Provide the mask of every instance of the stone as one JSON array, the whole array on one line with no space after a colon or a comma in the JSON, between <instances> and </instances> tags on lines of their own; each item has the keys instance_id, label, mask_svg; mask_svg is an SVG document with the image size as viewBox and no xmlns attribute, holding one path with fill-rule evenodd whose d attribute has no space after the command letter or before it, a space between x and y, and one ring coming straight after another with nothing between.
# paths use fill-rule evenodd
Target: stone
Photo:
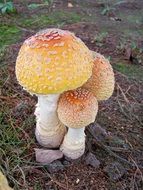
<instances>
[{"instance_id":1,"label":"stone","mask_svg":"<svg viewBox=\"0 0 143 190\"><path fill-rule=\"evenodd\" d=\"M89 153L85 158L85 160L86 164L91 166L95 168L96 169L98 169L100 166L100 162L93 153Z\"/></svg>"},{"instance_id":2,"label":"stone","mask_svg":"<svg viewBox=\"0 0 143 190\"><path fill-rule=\"evenodd\" d=\"M94 123L92 124L90 124L88 128L88 129L91 133L94 138L99 141L105 141L110 135L111 134L107 133L105 129L101 127L97 122L96 124Z\"/></svg>"},{"instance_id":3,"label":"stone","mask_svg":"<svg viewBox=\"0 0 143 190\"><path fill-rule=\"evenodd\" d=\"M125 174L126 170L123 166L121 166L123 165L118 162L115 162L111 163L104 168L105 173L107 174L112 181L117 181L118 180Z\"/></svg>"},{"instance_id":4,"label":"stone","mask_svg":"<svg viewBox=\"0 0 143 190\"><path fill-rule=\"evenodd\" d=\"M47 168L48 172L52 174L53 173L59 172L60 171L64 169L66 167L60 162L62 161L57 160L47 165Z\"/></svg>"},{"instance_id":5,"label":"stone","mask_svg":"<svg viewBox=\"0 0 143 190\"><path fill-rule=\"evenodd\" d=\"M63 153L59 150L53 150L41 149L35 148L36 161L44 164L49 164L58 159L61 159L63 157Z\"/></svg>"},{"instance_id":6,"label":"stone","mask_svg":"<svg viewBox=\"0 0 143 190\"><path fill-rule=\"evenodd\" d=\"M70 166L71 164L69 161L65 160L63 162L64 167L65 166Z\"/></svg>"}]
</instances>

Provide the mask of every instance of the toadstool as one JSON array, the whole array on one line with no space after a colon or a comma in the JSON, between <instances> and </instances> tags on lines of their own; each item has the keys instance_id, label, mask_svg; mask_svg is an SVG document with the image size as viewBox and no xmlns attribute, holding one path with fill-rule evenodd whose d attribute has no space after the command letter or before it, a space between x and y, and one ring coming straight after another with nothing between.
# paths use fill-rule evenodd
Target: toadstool
<instances>
[{"instance_id":1,"label":"toadstool","mask_svg":"<svg viewBox=\"0 0 143 190\"><path fill-rule=\"evenodd\" d=\"M71 32L58 29L47 29L39 32L35 35L27 39L22 46L19 52L16 63L16 76L18 81L23 88L32 94L36 94L38 97L38 102L35 114L37 118L36 130L35 134L37 139L40 144L46 147L58 147L62 140L65 133L65 128L59 121L56 110L57 110L57 103L60 93L69 90L74 89L80 86L85 83L92 73L93 60L92 55L90 51L84 43Z\"/></svg>"},{"instance_id":2,"label":"toadstool","mask_svg":"<svg viewBox=\"0 0 143 190\"><path fill-rule=\"evenodd\" d=\"M97 101L95 97L92 93L87 90L82 88L78 88L78 89L65 92L60 96L58 106L57 113L58 111L58 116L61 122L68 127L68 131L64 138L63 142L60 148L64 154L66 156L72 159L76 159L80 157L84 152L85 148L85 135L84 131L86 126L93 122L94 122L98 109L98 105Z\"/></svg>"},{"instance_id":3,"label":"toadstool","mask_svg":"<svg viewBox=\"0 0 143 190\"><path fill-rule=\"evenodd\" d=\"M94 52L93 51L94 63L92 72L92 76L88 79L88 81L82 86L87 89L93 93L97 99L98 100L105 100L109 98L112 94L114 89L115 79L114 80L114 75L112 67L109 62L105 57L98 53Z\"/></svg>"}]
</instances>

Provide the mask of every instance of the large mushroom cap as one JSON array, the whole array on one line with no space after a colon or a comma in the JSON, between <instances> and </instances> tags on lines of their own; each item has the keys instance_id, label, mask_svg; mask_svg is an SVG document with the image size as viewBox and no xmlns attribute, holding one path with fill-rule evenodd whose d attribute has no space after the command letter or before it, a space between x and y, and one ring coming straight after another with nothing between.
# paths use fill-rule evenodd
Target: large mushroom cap
<instances>
[{"instance_id":1,"label":"large mushroom cap","mask_svg":"<svg viewBox=\"0 0 143 190\"><path fill-rule=\"evenodd\" d=\"M48 29L44 30L29 38L25 41L20 50L16 63L16 75L19 82L26 90L36 94L42 94L44 95L49 94L60 93L64 91L74 89L80 86L87 81L87 79L91 76L92 72L93 60L91 53L84 43L71 32L58 29Z\"/></svg>"},{"instance_id":2,"label":"large mushroom cap","mask_svg":"<svg viewBox=\"0 0 143 190\"><path fill-rule=\"evenodd\" d=\"M61 95L59 100L57 112L58 112L58 116L61 122L65 125L72 128L81 128L86 126L93 122L94 122L98 109L98 103L96 99L92 93L87 90L82 88L78 88L78 89L65 92Z\"/></svg>"},{"instance_id":3,"label":"large mushroom cap","mask_svg":"<svg viewBox=\"0 0 143 190\"><path fill-rule=\"evenodd\" d=\"M98 100L105 100L109 98L112 94L114 89L114 84L115 82L114 75L112 67L109 62L105 57L98 53L94 52L93 51L94 63L92 72L92 76L88 79L88 81L82 86L87 89L93 93L97 99Z\"/></svg>"}]
</instances>

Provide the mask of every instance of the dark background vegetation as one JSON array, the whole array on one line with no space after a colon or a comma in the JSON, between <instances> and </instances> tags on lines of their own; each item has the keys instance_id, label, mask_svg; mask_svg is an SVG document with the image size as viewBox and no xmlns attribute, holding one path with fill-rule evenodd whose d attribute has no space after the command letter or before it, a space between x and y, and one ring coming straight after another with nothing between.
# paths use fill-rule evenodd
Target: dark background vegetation
<instances>
[{"instance_id":1,"label":"dark background vegetation","mask_svg":"<svg viewBox=\"0 0 143 190\"><path fill-rule=\"evenodd\" d=\"M143 120L143 0L73 0L69 1L65 0L16 0L12 2L0 0L0 103L0 168L7 178L11 186L16 190L80 190L142 190L143 188ZM116 82L114 94L110 99L99 103L99 111L96 122L111 135L107 138L103 137L101 130L96 134L91 130L86 129L87 138L85 155L80 159L73 162L63 159L59 161L55 161L53 166L49 165L44 166L36 163L35 158L34 148L39 147L34 135L35 123L34 111L36 102L36 98L31 96L22 89L18 84L15 77L15 63L18 51L24 40L41 29L51 27L56 27L69 30L73 32L83 40L89 48L102 54L110 60L115 72ZM100 169L86 164L86 156L89 152L93 153L100 162Z\"/></svg>"}]
</instances>

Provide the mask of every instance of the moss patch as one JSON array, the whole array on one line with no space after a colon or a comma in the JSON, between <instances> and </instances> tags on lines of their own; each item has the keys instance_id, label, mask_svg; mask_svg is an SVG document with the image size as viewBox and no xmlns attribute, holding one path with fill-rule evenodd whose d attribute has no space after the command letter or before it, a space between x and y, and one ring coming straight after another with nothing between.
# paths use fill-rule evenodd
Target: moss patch
<instances>
[{"instance_id":1,"label":"moss patch","mask_svg":"<svg viewBox=\"0 0 143 190\"><path fill-rule=\"evenodd\" d=\"M81 21L81 15L80 15L76 13L72 12L58 11L60 12L55 12L51 13L48 15L33 15L32 18L28 19L22 19L20 22L21 25L25 27L28 27L36 29L37 28L42 27L40 28L44 27L48 27L50 25L57 25L55 26L61 25L75 23Z\"/></svg>"},{"instance_id":2,"label":"moss patch","mask_svg":"<svg viewBox=\"0 0 143 190\"><path fill-rule=\"evenodd\" d=\"M123 63L118 63L113 65L114 69L122 73L132 79L134 79L138 80L143 81L143 73L142 75L143 71L143 67L142 66L129 64Z\"/></svg>"},{"instance_id":3,"label":"moss patch","mask_svg":"<svg viewBox=\"0 0 143 190\"><path fill-rule=\"evenodd\" d=\"M58 11L45 15L32 15L31 18L23 18L17 17L17 20L15 24L15 19L14 19L11 21L10 22L8 18L7 23L9 24L4 24L3 21L0 25L0 57L1 57L6 46L17 42L20 38L20 36L22 32L17 26L17 24L22 27L29 29L29 28L34 29L38 29L48 27L50 26L59 27L64 25L67 24L75 23L81 21L81 15L80 15L75 12ZM12 24L9 23L11 22Z\"/></svg>"},{"instance_id":4,"label":"moss patch","mask_svg":"<svg viewBox=\"0 0 143 190\"><path fill-rule=\"evenodd\" d=\"M4 46L9 45L16 42L20 37L20 28L19 30L16 26L10 25L1 25L0 23L0 49Z\"/></svg>"}]
</instances>

